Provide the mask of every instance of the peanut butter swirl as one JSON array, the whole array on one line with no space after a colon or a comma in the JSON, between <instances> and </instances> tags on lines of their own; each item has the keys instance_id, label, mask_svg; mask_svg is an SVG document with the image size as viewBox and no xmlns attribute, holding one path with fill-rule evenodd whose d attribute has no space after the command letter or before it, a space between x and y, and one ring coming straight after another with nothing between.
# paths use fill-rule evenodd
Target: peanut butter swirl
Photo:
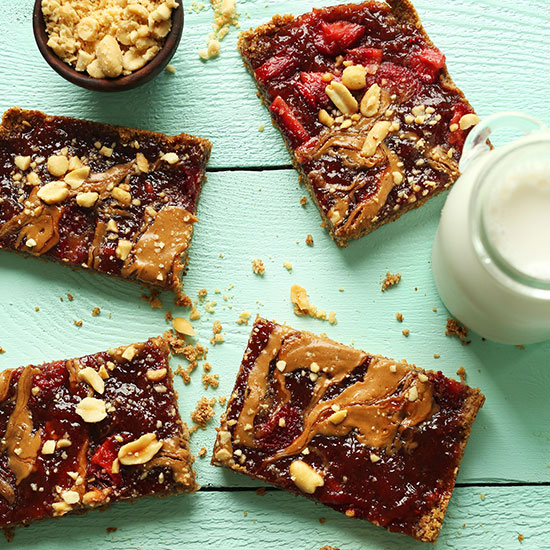
<instances>
[{"instance_id":1,"label":"peanut butter swirl","mask_svg":"<svg viewBox=\"0 0 550 550\"><path fill-rule=\"evenodd\" d=\"M308 332L293 332L277 325L249 375L248 382L249 391L246 397L234 433L235 442L255 448L253 424L261 403L268 403L272 411L291 401L291 396L285 385L285 374L305 368L318 375L310 401L303 413L304 421L302 433L289 445L270 458L269 462L301 453L317 434L342 437L354 432L359 442L370 447L384 449L386 453L394 453L404 444L400 436L407 428L418 425L432 416L437 409L431 385L426 377L410 366L381 357L372 357L363 379L349 386L330 400L324 398L329 388L339 384L358 367L364 364L369 358L366 353L316 336ZM275 395L266 396L269 366L276 356L278 368L273 370L277 388Z\"/></svg>"},{"instance_id":2,"label":"peanut butter swirl","mask_svg":"<svg viewBox=\"0 0 550 550\"><path fill-rule=\"evenodd\" d=\"M34 431L32 415L27 406L31 390L33 376L40 371L30 366L24 368L17 384L16 403L13 411L9 418L5 434L0 444L0 452L8 452L8 464L15 476L17 486L32 472L41 444L41 435L39 431ZM9 503L13 503L15 496L13 488L4 480L0 485L0 493ZM9 377L5 376L1 379L2 384L9 384ZM0 393L5 394L4 387Z\"/></svg>"},{"instance_id":3,"label":"peanut butter swirl","mask_svg":"<svg viewBox=\"0 0 550 550\"><path fill-rule=\"evenodd\" d=\"M180 267L180 261L190 242L193 225L198 219L183 207L173 206L166 206L157 212L152 221L147 225L145 230L137 239L130 254L126 260L122 269L122 275L128 277L135 274L140 280L155 283L164 281L171 275L176 276Z\"/></svg>"}]
</instances>

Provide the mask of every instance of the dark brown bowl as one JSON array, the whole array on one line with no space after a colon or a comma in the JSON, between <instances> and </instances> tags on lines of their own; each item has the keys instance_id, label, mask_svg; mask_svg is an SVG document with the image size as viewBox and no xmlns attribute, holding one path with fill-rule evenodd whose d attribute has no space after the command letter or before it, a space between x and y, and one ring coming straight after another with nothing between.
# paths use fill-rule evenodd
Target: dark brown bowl
<instances>
[{"instance_id":1,"label":"dark brown bowl","mask_svg":"<svg viewBox=\"0 0 550 550\"><path fill-rule=\"evenodd\" d=\"M140 69L127 76L121 76L110 79L105 78L101 79L94 78L85 73L77 71L71 66L60 59L47 44L49 38L41 8L41 0L35 0L33 15L33 29L37 45L43 57L54 70L65 79L81 87L92 90L108 92L128 90L143 84L158 75L167 65L178 47L182 34L184 22L184 8L181 0L177 0L180 6L172 12L172 27L165 39L164 45L154 58Z\"/></svg>"}]
</instances>

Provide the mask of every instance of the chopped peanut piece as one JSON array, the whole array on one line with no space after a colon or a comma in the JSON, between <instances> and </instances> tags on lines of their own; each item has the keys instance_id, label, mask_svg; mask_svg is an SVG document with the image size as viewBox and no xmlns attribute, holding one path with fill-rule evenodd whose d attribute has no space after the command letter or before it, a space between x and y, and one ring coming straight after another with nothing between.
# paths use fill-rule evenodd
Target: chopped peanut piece
<instances>
[{"instance_id":1,"label":"chopped peanut piece","mask_svg":"<svg viewBox=\"0 0 550 550\"><path fill-rule=\"evenodd\" d=\"M21 156L17 155L14 159L14 163L16 167L23 171L26 171L30 166L31 161L31 157L29 156Z\"/></svg>"},{"instance_id":2,"label":"chopped peanut piece","mask_svg":"<svg viewBox=\"0 0 550 550\"><path fill-rule=\"evenodd\" d=\"M116 257L124 261L127 259L133 247L133 243L131 241L124 239L119 239L116 250Z\"/></svg>"},{"instance_id":3,"label":"chopped peanut piece","mask_svg":"<svg viewBox=\"0 0 550 550\"><path fill-rule=\"evenodd\" d=\"M112 190L111 195L124 206L129 206L132 200L131 195L129 192L124 190L119 187L116 187Z\"/></svg>"},{"instance_id":4,"label":"chopped peanut piece","mask_svg":"<svg viewBox=\"0 0 550 550\"><path fill-rule=\"evenodd\" d=\"M66 199L69 193L68 189L65 183L61 181L53 181L43 186L38 190L37 195L41 200L48 204L53 204L61 202Z\"/></svg>"},{"instance_id":5,"label":"chopped peanut piece","mask_svg":"<svg viewBox=\"0 0 550 550\"><path fill-rule=\"evenodd\" d=\"M76 189L82 185L89 175L91 169L87 166L82 166L71 171L67 173L64 177L64 181L68 184L71 189Z\"/></svg>"},{"instance_id":6,"label":"chopped peanut piece","mask_svg":"<svg viewBox=\"0 0 550 550\"><path fill-rule=\"evenodd\" d=\"M53 155L48 158L47 163L47 169L53 176L58 177L65 175L68 170L69 164L68 158L63 155Z\"/></svg>"},{"instance_id":7,"label":"chopped peanut piece","mask_svg":"<svg viewBox=\"0 0 550 550\"><path fill-rule=\"evenodd\" d=\"M76 197L76 201L79 206L89 208L93 207L98 200L99 196L97 192L87 192L83 193L79 193Z\"/></svg>"}]
</instances>

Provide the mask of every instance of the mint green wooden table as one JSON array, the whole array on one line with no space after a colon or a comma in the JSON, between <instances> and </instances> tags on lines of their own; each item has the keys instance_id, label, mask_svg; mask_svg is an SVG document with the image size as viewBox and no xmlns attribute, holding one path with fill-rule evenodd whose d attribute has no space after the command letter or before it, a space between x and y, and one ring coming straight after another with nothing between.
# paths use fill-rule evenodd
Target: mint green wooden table
<instances>
[{"instance_id":1,"label":"mint green wooden table","mask_svg":"<svg viewBox=\"0 0 550 550\"><path fill-rule=\"evenodd\" d=\"M437 548L478 550L519 548L541 550L550 549L550 343L520 349L484 342L475 334L469 347L443 335L447 314L437 295L431 276L430 251L445 195L340 251L319 226L320 217L310 201L304 209L298 201L306 192L300 188L279 134L273 129L235 50L237 31L233 28L223 43L220 57L205 64L196 55L211 28L212 11L187 12L184 35L173 61L177 73L165 73L138 90L108 96L76 88L56 75L39 56L31 31L32 0L0 0L0 110L13 105L172 133L184 131L209 138L215 145L200 205L185 289L193 297L204 286L218 303L215 314L204 314L196 324L199 340L208 343L214 318L222 321L226 343L210 348L208 359L221 380L218 390L203 390L198 369L187 387L178 376L181 413L186 421L200 396L229 396L251 327L235 323L240 312L249 311L315 331L374 352L408 360L452 376L462 364L467 370L469 384L482 388L488 399L476 422ZM202 489L196 494L115 506L105 512L47 522L17 531L12 547L33 549L148 548L199 550L206 548L316 550L327 543L343 550L420 548L422 544L338 514L329 509L270 488L263 497L255 493L260 484L208 465L215 434L215 418L207 430L195 433L191 443L195 453L204 445L209 455L195 462ZM0 357L0 368L81 355L144 339L165 331L164 311L173 307L171 295L163 295L164 310L152 310L140 297L143 290L136 285L5 253L0 253L0 345L8 351ZM521 109L549 123L550 4L545 0L416 0L417 8L432 39L445 53L453 77L482 116L504 109ZM313 0L239 0L241 28L258 25L278 13L308 11L318 3ZM338 325L293 316L288 290L294 282L306 287L314 304L337 311ZM387 270L404 274L399 286L381 294L380 283ZM262 258L267 268L263 278L252 274L251 258ZM306 234L312 233L315 247L305 246ZM394 319L397 311L405 315L403 325ZM99 318L90 314L96 305L102 309ZM283 260L293 263L292 273L282 266ZM400 333L405 327L411 329L408 339ZM81 329L73 325L73 319L83 320Z\"/></svg>"}]
</instances>

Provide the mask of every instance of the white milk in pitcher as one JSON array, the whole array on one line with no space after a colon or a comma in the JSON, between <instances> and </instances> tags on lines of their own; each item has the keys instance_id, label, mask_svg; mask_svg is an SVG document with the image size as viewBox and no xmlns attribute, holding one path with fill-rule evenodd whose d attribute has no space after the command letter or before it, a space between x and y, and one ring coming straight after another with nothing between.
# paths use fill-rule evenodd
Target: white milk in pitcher
<instances>
[{"instance_id":1,"label":"white milk in pitcher","mask_svg":"<svg viewBox=\"0 0 550 550\"><path fill-rule=\"evenodd\" d=\"M485 230L488 240L503 259L517 270L534 279L550 280L550 151L548 157L509 166L506 174L502 174L499 181L494 182L494 188L490 194L489 201L485 208Z\"/></svg>"},{"instance_id":2,"label":"white milk in pitcher","mask_svg":"<svg viewBox=\"0 0 550 550\"><path fill-rule=\"evenodd\" d=\"M436 284L443 301L452 314L470 328L486 338L509 344L527 344L550 339L550 132L536 132L491 151L484 144L491 128L489 118L485 125L472 131L478 133L476 150L476 135L470 136L465 146L465 156L469 153L471 160L462 168L463 173L452 189L444 207L433 250L432 266ZM506 120L519 115L505 114Z\"/></svg>"}]
</instances>

